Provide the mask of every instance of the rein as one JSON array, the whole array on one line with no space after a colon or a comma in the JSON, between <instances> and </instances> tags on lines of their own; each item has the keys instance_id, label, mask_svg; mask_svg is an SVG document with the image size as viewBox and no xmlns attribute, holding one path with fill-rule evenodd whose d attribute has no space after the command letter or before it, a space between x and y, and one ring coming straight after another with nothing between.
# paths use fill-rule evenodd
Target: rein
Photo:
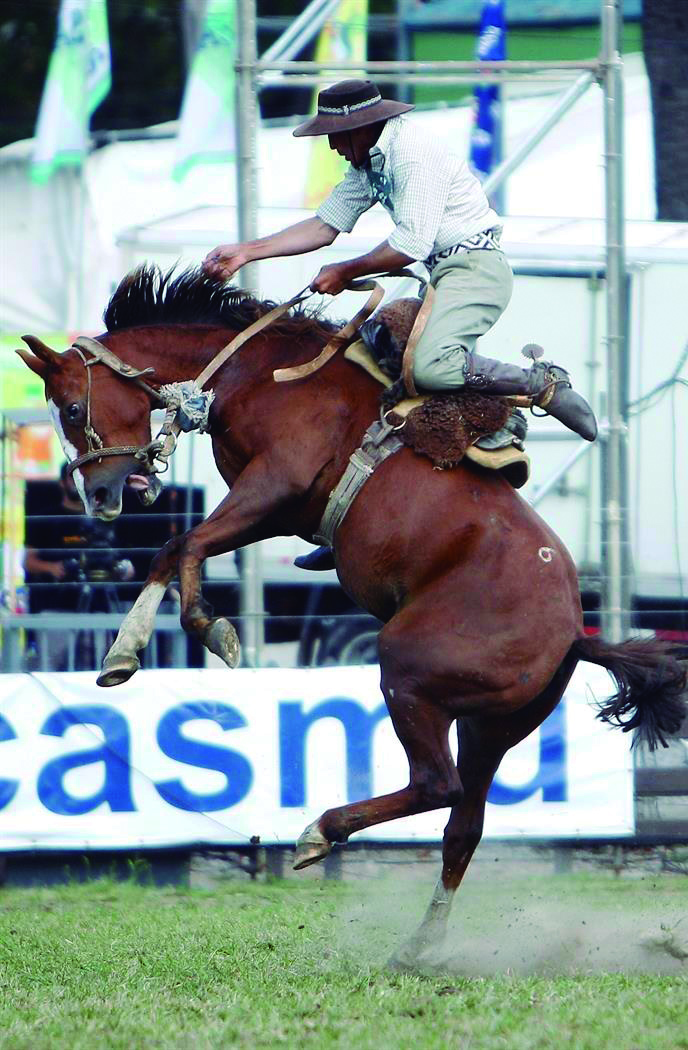
<instances>
[{"instance_id":1,"label":"rein","mask_svg":"<svg viewBox=\"0 0 688 1050\"><path fill-rule=\"evenodd\" d=\"M384 290L374 278L360 281L352 281L346 286L347 290L372 291L365 305L359 310L351 321L340 329L326 345L319 355L309 362L300 365L282 369L278 369L273 372L273 377L276 382L286 382L305 377L313 373L326 364L343 345L354 336L364 321L369 317L379 304L384 295Z\"/></svg>"},{"instance_id":2,"label":"rein","mask_svg":"<svg viewBox=\"0 0 688 1050\"><path fill-rule=\"evenodd\" d=\"M205 385L225 362L250 339L298 304L313 295L307 286L288 301L273 308L236 336L216 355L194 380L170 384L156 390L140 377L154 373L153 367L138 370L126 364L98 341L89 337L77 337L72 347L79 354L87 373L87 416L84 428L88 451L69 463L68 470L69 475L87 462L113 456L132 455L143 464L150 474L164 473L169 465L169 459L175 450L179 433L196 429L205 430L208 413L215 391L202 391ZM104 364L145 391L152 399L165 407L166 415L158 435L144 446L134 445L106 447L91 423L91 365ZM345 289L371 292L366 304L357 312L353 319L336 333L316 358L301 365L274 371L273 376L277 383L305 377L318 370L343 346L351 339L383 298L384 290L374 278L348 282ZM425 285L424 279L406 268L377 276L412 277ZM87 359L84 350L93 356Z\"/></svg>"}]
</instances>

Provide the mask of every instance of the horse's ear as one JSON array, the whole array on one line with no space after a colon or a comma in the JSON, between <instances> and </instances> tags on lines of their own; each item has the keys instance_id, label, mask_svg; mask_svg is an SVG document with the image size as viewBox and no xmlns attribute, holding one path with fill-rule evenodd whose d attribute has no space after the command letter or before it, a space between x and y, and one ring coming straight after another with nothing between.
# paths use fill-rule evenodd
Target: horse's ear
<instances>
[{"instance_id":1,"label":"horse's ear","mask_svg":"<svg viewBox=\"0 0 688 1050\"><path fill-rule=\"evenodd\" d=\"M16 351L29 368L45 380L50 369L55 367L59 367L61 356L36 337L29 335L21 337L33 352L32 354L21 348Z\"/></svg>"}]
</instances>

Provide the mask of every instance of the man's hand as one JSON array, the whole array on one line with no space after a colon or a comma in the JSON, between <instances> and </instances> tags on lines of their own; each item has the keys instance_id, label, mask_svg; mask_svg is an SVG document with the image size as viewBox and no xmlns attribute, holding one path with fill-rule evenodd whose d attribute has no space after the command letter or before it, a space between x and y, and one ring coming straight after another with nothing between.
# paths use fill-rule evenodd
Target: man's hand
<instances>
[{"instance_id":1,"label":"man's hand","mask_svg":"<svg viewBox=\"0 0 688 1050\"><path fill-rule=\"evenodd\" d=\"M208 276L218 280L227 280L237 271L251 260L245 245L241 244L225 244L217 247L207 255L202 264L202 268Z\"/></svg>"},{"instance_id":2,"label":"man's hand","mask_svg":"<svg viewBox=\"0 0 688 1050\"><path fill-rule=\"evenodd\" d=\"M310 285L311 291L316 291L322 294L327 294L336 295L342 291L349 282L350 278L346 264L332 264L323 266Z\"/></svg>"}]
</instances>

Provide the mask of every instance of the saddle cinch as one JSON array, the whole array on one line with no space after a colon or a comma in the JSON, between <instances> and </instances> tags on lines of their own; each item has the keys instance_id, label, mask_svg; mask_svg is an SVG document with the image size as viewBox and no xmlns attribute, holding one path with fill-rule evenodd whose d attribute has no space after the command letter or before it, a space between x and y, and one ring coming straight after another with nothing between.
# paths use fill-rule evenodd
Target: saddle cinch
<instances>
[{"instance_id":1,"label":"saddle cinch","mask_svg":"<svg viewBox=\"0 0 688 1050\"><path fill-rule=\"evenodd\" d=\"M360 338L343 352L346 358L364 369L384 386L382 401L387 421L398 427L397 436L417 453L427 456L437 469L452 468L465 457L484 468L500 471L515 489L522 487L529 479L530 461L524 450L527 427L526 417L506 397L488 396L472 391L446 392L410 397L404 378L409 372L404 366L404 352L422 303L418 298L407 298L394 301L376 312L360 329Z\"/></svg>"}]
</instances>

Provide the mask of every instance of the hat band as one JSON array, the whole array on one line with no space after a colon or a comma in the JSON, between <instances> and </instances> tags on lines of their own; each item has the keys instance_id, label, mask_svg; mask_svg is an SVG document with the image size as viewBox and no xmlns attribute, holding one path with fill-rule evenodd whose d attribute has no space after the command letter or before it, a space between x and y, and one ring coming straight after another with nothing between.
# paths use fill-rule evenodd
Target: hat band
<instances>
[{"instance_id":1,"label":"hat band","mask_svg":"<svg viewBox=\"0 0 688 1050\"><path fill-rule=\"evenodd\" d=\"M375 97L350 105L346 105L339 107L328 107L318 104L318 113L339 116L347 116L352 113L379 103L382 101L382 96L378 93Z\"/></svg>"}]
</instances>

